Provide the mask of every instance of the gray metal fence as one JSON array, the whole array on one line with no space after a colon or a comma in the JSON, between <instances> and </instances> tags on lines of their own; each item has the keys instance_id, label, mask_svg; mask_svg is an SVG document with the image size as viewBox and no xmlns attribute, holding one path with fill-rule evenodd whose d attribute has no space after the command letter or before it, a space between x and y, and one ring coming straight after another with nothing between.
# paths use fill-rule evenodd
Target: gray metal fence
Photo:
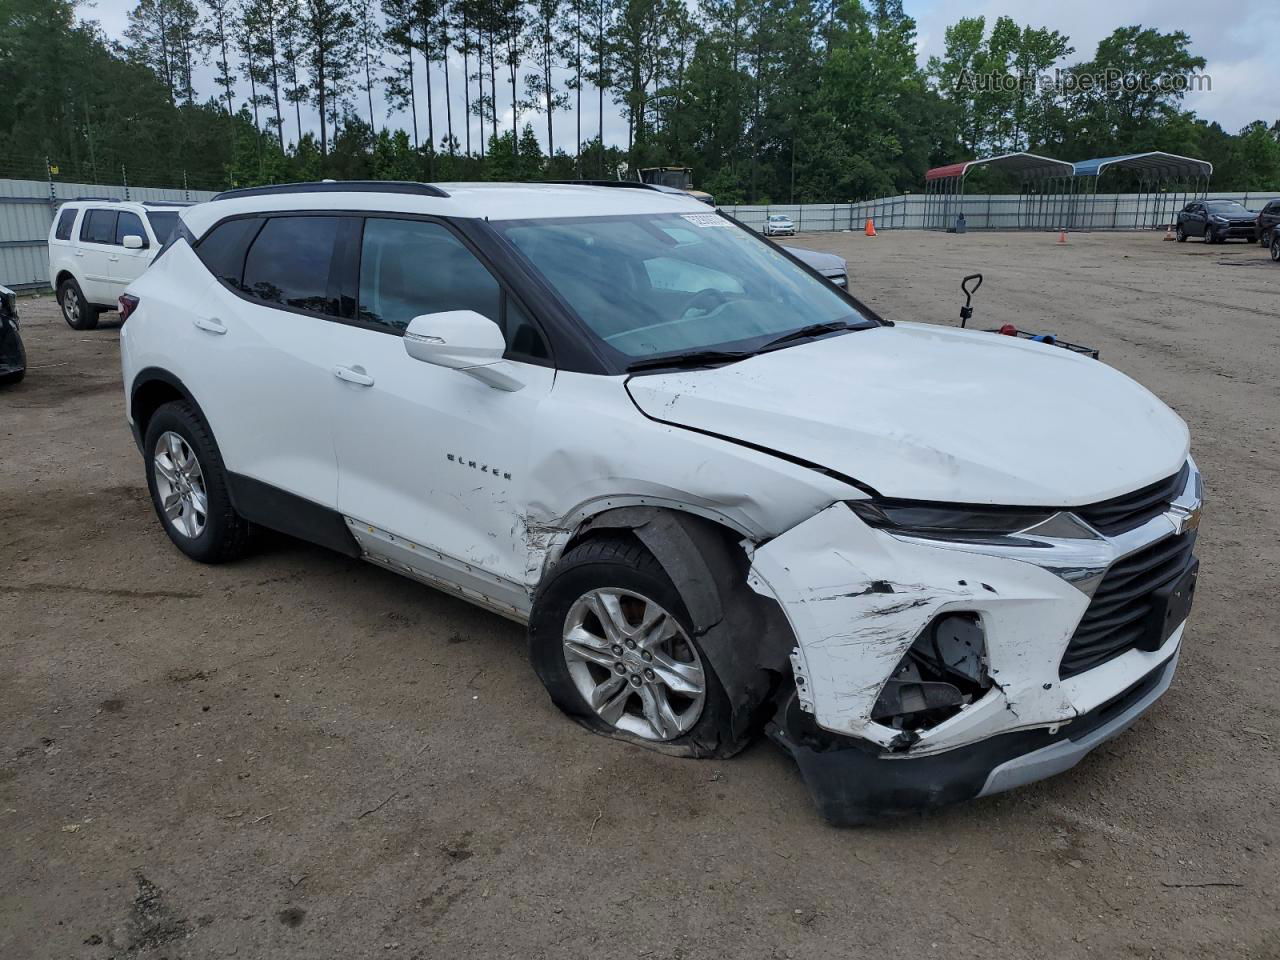
<instances>
[{"instance_id":1,"label":"gray metal fence","mask_svg":"<svg viewBox=\"0 0 1280 960\"><path fill-rule=\"evenodd\" d=\"M215 194L209 191L112 186L27 180L0 179L0 283L16 290L31 290L49 287L47 240L58 207L65 201L89 197L132 200L197 201L209 199Z\"/></svg>"},{"instance_id":2,"label":"gray metal fence","mask_svg":"<svg viewBox=\"0 0 1280 960\"><path fill-rule=\"evenodd\" d=\"M0 179L0 283L18 290L48 288L47 238L58 206L66 200L93 197L140 200L201 201L213 197L212 191L130 187L24 180ZM764 205L724 205L720 208L753 229L761 229L768 215L783 214L792 218L799 232L863 231L869 218L878 230L923 229L927 226L926 196L910 194L842 204ZM1075 197L1069 207L1061 207L1060 223L1045 223L1043 229L1096 230L1164 229L1186 200L1181 194L1163 197L1155 208L1139 194L1103 194ZM1027 198L1019 195L970 195L957 200L954 213L964 213L968 230L1017 230ZM1277 191L1207 194L1209 198L1235 200L1254 210L1280 195Z\"/></svg>"},{"instance_id":3,"label":"gray metal fence","mask_svg":"<svg viewBox=\"0 0 1280 960\"><path fill-rule=\"evenodd\" d=\"M845 204L765 205L723 205L719 208L748 226L760 230L769 215L781 214L791 217L800 232L863 231L868 218L873 220L876 230L925 229L930 225L931 213L927 196L911 194ZM1043 208L1048 212L1034 219L1039 230L1123 230L1163 229L1174 221L1177 213L1190 198L1180 193L1154 198L1141 194L1103 194L1044 199ZM964 213L967 230L1015 230L1027 223L1026 206L1039 201L1026 195L998 195L976 194L953 199L949 213L952 225L957 214ZM1268 200L1280 198L1280 190L1208 193L1205 198L1234 200L1253 210L1260 209Z\"/></svg>"}]
</instances>

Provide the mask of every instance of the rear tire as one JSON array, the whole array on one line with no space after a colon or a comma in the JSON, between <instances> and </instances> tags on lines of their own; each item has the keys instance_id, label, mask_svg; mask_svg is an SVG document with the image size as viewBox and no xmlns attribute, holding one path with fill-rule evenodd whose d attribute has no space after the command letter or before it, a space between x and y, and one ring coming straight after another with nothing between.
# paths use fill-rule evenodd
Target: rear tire
<instances>
[{"instance_id":1,"label":"rear tire","mask_svg":"<svg viewBox=\"0 0 1280 960\"><path fill-rule=\"evenodd\" d=\"M63 318L72 329L80 331L96 329L99 320L100 308L89 304L85 298L77 282L69 277L58 287L57 299L62 311Z\"/></svg>"},{"instance_id":2,"label":"rear tire","mask_svg":"<svg viewBox=\"0 0 1280 960\"><path fill-rule=\"evenodd\" d=\"M249 548L251 525L235 511L229 494L225 468L210 430L192 405L185 401L174 401L161 406L149 420L144 443L144 460L149 490L156 513L172 542L191 559L208 564L227 562L243 556Z\"/></svg>"},{"instance_id":3,"label":"rear tire","mask_svg":"<svg viewBox=\"0 0 1280 960\"><path fill-rule=\"evenodd\" d=\"M659 563L638 541L624 536L592 539L569 549L535 599L529 626L529 652L532 665L557 707L593 732L689 757L728 757L742 748L733 738L730 703L709 659L698 644L684 601ZM601 595L615 612L609 624L591 611ZM640 630L639 623L654 616L652 629ZM648 720L655 710L663 720L655 724ZM652 708L657 696L668 710ZM652 652L649 662L638 659Z\"/></svg>"},{"instance_id":4,"label":"rear tire","mask_svg":"<svg viewBox=\"0 0 1280 960\"><path fill-rule=\"evenodd\" d=\"M1176 227L1175 233L1177 242L1186 242L1187 236L1184 226L1180 223Z\"/></svg>"}]
</instances>

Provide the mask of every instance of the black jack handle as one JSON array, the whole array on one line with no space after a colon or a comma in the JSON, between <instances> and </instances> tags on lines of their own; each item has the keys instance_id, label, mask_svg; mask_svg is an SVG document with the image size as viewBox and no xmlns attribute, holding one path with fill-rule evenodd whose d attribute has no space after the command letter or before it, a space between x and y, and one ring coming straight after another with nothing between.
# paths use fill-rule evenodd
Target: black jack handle
<instances>
[{"instance_id":1,"label":"black jack handle","mask_svg":"<svg viewBox=\"0 0 1280 960\"><path fill-rule=\"evenodd\" d=\"M962 329L966 326L967 322L973 315L973 309L971 305L971 297L981 286L983 282L983 276L980 272L964 277L961 285L966 297L965 305L961 308L960 315ZM971 290L968 284L976 279L976 283Z\"/></svg>"}]
</instances>

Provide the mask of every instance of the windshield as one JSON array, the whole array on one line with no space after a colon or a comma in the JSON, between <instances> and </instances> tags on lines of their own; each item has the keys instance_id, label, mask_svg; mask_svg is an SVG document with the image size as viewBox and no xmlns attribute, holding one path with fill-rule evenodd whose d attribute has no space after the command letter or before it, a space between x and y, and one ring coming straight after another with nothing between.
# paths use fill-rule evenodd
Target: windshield
<instances>
[{"instance_id":1,"label":"windshield","mask_svg":"<svg viewBox=\"0 0 1280 960\"><path fill-rule=\"evenodd\" d=\"M516 247L579 318L607 344L629 358L723 349L750 350L791 331L815 325L841 322L862 327L875 326L826 282L814 277L756 236L713 212L519 221L491 224Z\"/></svg>"},{"instance_id":2,"label":"windshield","mask_svg":"<svg viewBox=\"0 0 1280 960\"><path fill-rule=\"evenodd\" d=\"M1232 201L1215 201L1206 203L1206 207L1211 213L1229 216L1245 216L1252 215L1250 211L1239 203Z\"/></svg>"},{"instance_id":3,"label":"windshield","mask_svg":"<svg viewBox=\"0 0 1280 960\"><path fill-rule=\"evenodd\" d=\"M148 211L146 215L158 243L162 245L168 240L178 220L178 213L174 211L166 211L162 212Z\"/></svg>"}]
</instances>

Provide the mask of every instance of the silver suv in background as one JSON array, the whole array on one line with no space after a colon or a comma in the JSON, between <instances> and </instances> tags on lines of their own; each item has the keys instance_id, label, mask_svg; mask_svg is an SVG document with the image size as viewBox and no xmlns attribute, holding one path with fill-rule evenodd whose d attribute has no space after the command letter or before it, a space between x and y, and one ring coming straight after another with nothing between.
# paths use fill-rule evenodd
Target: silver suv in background
<instances>
[{"instance_id":1,"label":"silver suv in background","mask_svg":"<svg viewBox=\"0 0 1280 960\"><path fill-rule=\"evenodd\" d=\"M49 237L49 276L65 320L72 329L85 330L96 328L101 311L117 309L117 300L127 284L138 278L154 258L178 223L178 209L190 204L153 201L134 202L105 199L82 199L64 203L53 223Z\"/></svg>"}]
</instances>

